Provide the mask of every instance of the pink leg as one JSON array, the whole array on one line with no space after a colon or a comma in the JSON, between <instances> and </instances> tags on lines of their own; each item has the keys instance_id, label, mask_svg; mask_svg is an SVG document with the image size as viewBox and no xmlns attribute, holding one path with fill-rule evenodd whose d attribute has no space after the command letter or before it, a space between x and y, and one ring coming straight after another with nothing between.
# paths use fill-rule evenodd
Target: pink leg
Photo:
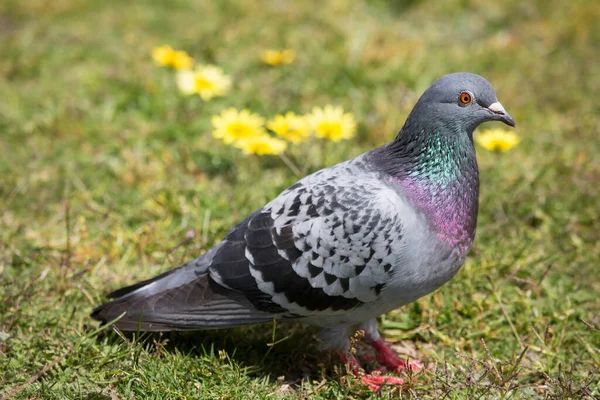
<instances>
[{"instance_id":1,"label":"pink leg","mask_svg":"<svg viewBox=\"0 0 600 400\"><path fill-rule=\"evenodd\" d=\"M423 368L419 360L412 360L407 363L399 358L392 350L382 338L370 342L377 354L377 361L383 365L394 371L402 372L409 368L413 371L416 372Z\"/></svg>"},{"instance_id":2,"label":"pink leg","mask_svg":"<svg viewBox=\"0 0 600 400\"><path fill-rule=\"evenodd\" d=\"M337 353L340 358L342 361L355 376L359 376L360 370L360 365L358 361L354 355L350 354L348 354L342 351L338 351Z\"/></svg>"}]
</instances>

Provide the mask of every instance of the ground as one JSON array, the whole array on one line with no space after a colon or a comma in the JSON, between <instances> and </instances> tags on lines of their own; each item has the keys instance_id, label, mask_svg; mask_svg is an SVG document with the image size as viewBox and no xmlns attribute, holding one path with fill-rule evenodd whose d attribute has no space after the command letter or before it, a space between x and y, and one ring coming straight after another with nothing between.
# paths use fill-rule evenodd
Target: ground
<instances>
[{"instance_id":1,"label":"ground","mask_svg":"<svg viewBox=\"0 0 600 400\"><path fill-rule=\"evenodd\" d=\"M600 102L600 3L585 1L509 1L498 2L443 0L293 2L282 0L124 2L69 0L7 0L0 4L0 348L0 394L10 398L159 398L290 398L515 398L599 398L600 284L597 271L600 258ZM521 143L504 154L478 149L482 189L476 242L461 272L442 289L380 319L383 334L403 356L419 357L434 368L406 379L410 384L370 393L334 359L318 351L311 328L282 324L203 333L127 336L101 328L88 317L109 291L174 267L218 242L230 227L299 178L277 157L246 156L211 137L211 116L228 107L247 108L267 117L290 110L305 114L314 106L340 105L358 120L358 136L339 143L316 141L292 147L289 156L303 174L354 156L392 139L420 94L438 76L461 69L484 75L496 88L499 99L516 120ZM152 64L151 49L164 43L186 50L198 61L217 64L233 77L233 89L227 96L206 102L178 94L171 71ZM260 63L260 54L265 48L292 48L298 57L294 63L273 68Z\"/></svg>"}]
</instances>

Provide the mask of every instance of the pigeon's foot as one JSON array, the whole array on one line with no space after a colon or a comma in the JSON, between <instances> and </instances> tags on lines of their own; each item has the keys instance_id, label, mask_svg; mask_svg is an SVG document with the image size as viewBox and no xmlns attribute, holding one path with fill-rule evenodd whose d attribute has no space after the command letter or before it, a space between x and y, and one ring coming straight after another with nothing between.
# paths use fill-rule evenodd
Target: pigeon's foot
<instances>
[{"instance_id":1,"label":"pigeon's foot","mask_svg":"<svg viewBox=\"0 0 600 400\"><path fill-rule=\"evenodd\" d=\"M382 386L387 385L403 385L405 381L401 378L393 376L371 375L363 375L361 378L361 382L367 386L373 391L375 392L381 389Z\"/></svg>"},{"instance_id":2,"label":"pigeon's foot","mask_svg":"<svg viewBox=\"0 0 600 400\"><path fill-rule=\"evenodd\" d=\"M347 367L349 371L371 390L376 391L380 390L383 385L403 385L404 381L402 378L391 376L374 375L366 374L360 368L360 364L354 355L339 351L338 355Z\"/></svg>"},{"instance_id":3,"label":"pigeon's foot","mask_svg":"<svg viewBox=\"0 0 600 400\"><path fill-rule=\"evenodd\" d=\"M408 369L414 372L418 372L423 368L422 363L418 360L411 360L407 362L399 358L383 339L380 338L372 341L370 343L377 353L377 362L382 365L393 371L402 372Z\"/></svg>"}]
</instances>

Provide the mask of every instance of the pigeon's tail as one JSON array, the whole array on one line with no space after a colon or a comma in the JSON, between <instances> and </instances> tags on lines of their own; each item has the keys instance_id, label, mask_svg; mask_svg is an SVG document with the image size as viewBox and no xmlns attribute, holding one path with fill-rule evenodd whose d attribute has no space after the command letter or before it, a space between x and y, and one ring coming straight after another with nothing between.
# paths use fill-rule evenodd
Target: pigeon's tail
<instances>
[{"instance_id":1,"label":"pigeon's tail","mask_svg":"<svg viewBox=\"0 0 600 400\"><path fill-rule=\"evenodd\" d=\"M254 324L273 320L275 315L255 310L249 302L238 294L220 286L211 279L207 270L212 251L202 257L182 266L151 279L117 290L109 295L113 300L96 308L90 316L95 319L107 324L124 314L114 325L123 331L138 331L202 330L233 327Z\"/></svg>"}]
</instances>

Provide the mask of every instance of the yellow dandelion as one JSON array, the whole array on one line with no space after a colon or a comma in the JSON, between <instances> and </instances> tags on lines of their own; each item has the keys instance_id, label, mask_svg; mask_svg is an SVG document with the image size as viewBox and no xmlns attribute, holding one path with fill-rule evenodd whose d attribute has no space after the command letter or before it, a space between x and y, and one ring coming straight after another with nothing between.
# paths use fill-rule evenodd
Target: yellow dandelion
<instances>
[{"instance_id":1,"label":"yellow dandelion","mask_svg":"<svg viewBox=\"0 0 600 400\"><path fill-rule=\"evenodd\" d=\"M173 56L175 51L171 46L165 45L163 46L157 47L152 50L152 57L157 64L163 66L168 66L172 65Z\"/></svg>"},{"instance_id":2,"label":"yellow dandelion","mask_svg":"<svg viewBox=\"0 0 600 400\"><path fill-rule=\"evenodd\" d=\"M288 112L284 115L278 115L269 121L267 123L267 127L281 137L293 143L299 143L307 139L311 133L310 126L306 118L299 116L292 112Z\"/></svg>"},{"instance_id":3,"label":"yellow dandelion","mask_svg":"<svg viewBox=\"0 0 600 400\"><path fill-rule=\"evenodd\" d=\"M234 142L234 146L240 149L246 154L269 155L278 155L283 153L287 147L287 143L283 140L272 137L267 134L259 134L259 135L247 137Z\"/></svg>"},{"instance_id":4,"label":"yellow dandelion","mask_svg":"<svg viewBox=\"0 0 600 400\"><path fill-rule=\"evenodd\" d=\"M212 116L212 124L214 129L212 133L214 138L221 139L227 144L231 144L238 141L256 136L262 136L267 134L264 128L264 118L245 109L239 111L234 108L229 108L223 111L218 115Z\"/></svg>"},{"instance_id":5,"label":"yellow dandelion","mask_svg":"<svg viewBox=\"0 0 600 400\"><path fill-rule=\"evenodd\" d=\"M186 51L178 51L174 50L171 46L165 45L163 46L157 47L152 50L152 57L156 64L163 66L172 67L179 70L188 69L192 68L193 61Z\"/></svg>"},{"instance_id":6,"label":"yellow dandelion","mask_svg":"<svg viewBox=\"0 0 600 400\"><path fill-rule=\"evenodd\" d=\"M284 49L278 50L270 49L262 52L261 57L261 61L266 64L272 66L276 66L282 64L290 64L294 61L296 57L295 52L289 49Z\"/></svg>"},{"instance_id":7,"label":"yellow dandelion","mask_svg":"<svg viewBox=\"0 0 600 400\"><path fill-rule=\"evenodd\" d=\"M488 150L498 152L505 152L516 146L521 140L514 132L501 129L489 129L482 132L475 136L475 141L482 147Z\"/></svg>"},{"instance_id":8,"label":"yellow dandelion","mask_svg":"<svg viewBox=\"0 0 600 400\"><path fill-rule=\"evenodd\" d=\"M354 136L356 129L356 123L352 113L345 113L341 107L335 107L328 105L323 108L318 107L314 107L312 112L306 117L317 137L331 140L337 142L343 139L348 139Z\"/></svg>"},{"instance_id":9,"label":"yellow dandelion","mask_svg":"<svg viewBox=\"0 0 600 400\"><path fill-rule=\"evenodd\" d=\"M173 55L173 59L172 64L175 69L180 70L188 70L192 67L193 63L193 59L189 56L187 52L183 51L175 51Z\"/></svg>"},{"instance_id":10,"label":"yellow dandelion","mask_svg":"<svg viewBox=\"0 0 600 400\"><path fill-rule=\"evenodd\" d=\"M177 84L181 92L188 95L197 94L206 101L218 96L224 96L231 89L231 78L225 74L221 68L213 65L200 65L194 70L187 70L179 71L176 78Z\"/></svg>"}]
</instances>

